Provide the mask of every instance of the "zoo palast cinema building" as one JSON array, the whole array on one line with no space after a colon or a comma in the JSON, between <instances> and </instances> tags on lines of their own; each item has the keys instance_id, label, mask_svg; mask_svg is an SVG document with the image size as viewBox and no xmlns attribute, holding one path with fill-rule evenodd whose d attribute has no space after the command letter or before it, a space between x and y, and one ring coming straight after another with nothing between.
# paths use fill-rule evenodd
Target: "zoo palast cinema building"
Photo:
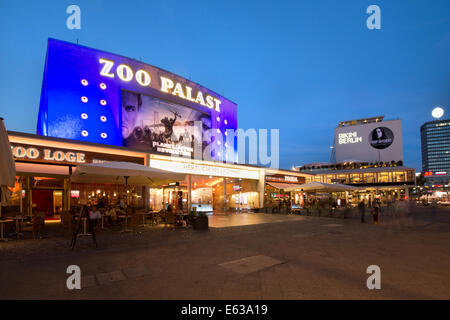
<instances>
[{"instance_id":1,"label":"zoo palast cinema building","mask_svg":"<svg viewBox=\"0 0 450 320\"><path fill-rule=\"evenodd\" d=\"M294 207L303 206L305 195L301 192L283 192L286 187L298 187L310 181L339 182L363 185L373 188L406 188L414 184L414 170L405 168L398 161L395 166L365 169L357 172L316 172L305 167L298 170L280 170L240 164L229 161L227 148L237 148L235 143L229 144L226 138L228 130L237 130L237 105L220 95L191 81L159 68L125 57L49 38L46 58L36 134L8 132L16 164L17 177L9 208L31 215L34 210L45 211L49 216L78 204L95 204L103 199L112 204L119 202L127 193L132 205L158 210L170 203L186 211L189 194L191 205L201 211L234 211L243 212L262 208L269 202L283 201ZM186 174L186 180L155 188L86 182L70 182L69 178L78 164L120 161L136 163L168 171ZM392 145L396 151L400 142L395 126L389 130L381 129L371 139L372 147L388 149ZM366 134L348 126L338 139L352 145L365 140ZM197 144L203 150L211 150L211 160L192 160ZM201 139L205 132L212 132L214 137L207 144Z\"/></svg>"}]
</instances>

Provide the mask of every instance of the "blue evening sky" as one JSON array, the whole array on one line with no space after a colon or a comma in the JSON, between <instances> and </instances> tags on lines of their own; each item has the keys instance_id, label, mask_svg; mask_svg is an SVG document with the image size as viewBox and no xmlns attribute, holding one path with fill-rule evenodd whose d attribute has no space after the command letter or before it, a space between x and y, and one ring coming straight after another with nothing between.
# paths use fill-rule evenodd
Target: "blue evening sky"
<instances>
[{"instance_id":1,"label":"blue evening sky","mask_svg":"<svg viewBox=\"0 0 450 320\"><path fill-rule=\"evenodd\" d=\"M285 169L297 164L329 160L334 129L339 121L385 114L386 119L402 118L405 165L421 169L420 140L420 125L431 118L430 112L435 105L444 106L447 118L450 110L450 0L374 0L230 1L205 0L181 1L150 0L108 1L95 0L81 1L42 1L0 0L0 69L1 115L9 130L35 133L46 47L48 37L74 42L78 38L80 44L138 59L188 78L227 97L238 104L238 127L243 128L280 128L280 166ZM66 25L66 7L71 4L80 5L82 13L82 30L67 30ZM366 7L376 3L381 9L382 30L366 29Z\"/></svg>"}]
</instances>

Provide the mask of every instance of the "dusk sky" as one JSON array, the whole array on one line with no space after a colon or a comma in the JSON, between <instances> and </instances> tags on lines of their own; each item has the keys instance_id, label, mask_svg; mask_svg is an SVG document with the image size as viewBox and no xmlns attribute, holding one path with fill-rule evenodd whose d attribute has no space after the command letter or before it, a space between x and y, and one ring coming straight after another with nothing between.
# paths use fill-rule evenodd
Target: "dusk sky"
<instances>
[{"instance_id":1,"label":"dusk sky","mask_svg":"<svg viewBox=\"0 0 450 320\"><path fill-rule=\"evenodd\" d=\"M280 167L285 168L306 163L329 161L334 129L339 121L382 115L387 119L402 119L404 160L407 166L421 170L420 139L420 125L430 120L433 107L442 106L448 119L450 111L450 0L421 1L409 0L383 1L379 0L237 1L135 1L19 1L0 0L0 65L2 72L0 87L2 100L0 116L4 118L8 130L35 133L47 43L49 37L76 43L133 58L167 70L198 83L238 103L238 127L243 128L280 128ZM66 9L71 3L81 7L81 30L67 30L66 25ZM366 7L376 3L381 9L381 30L369 30L366 26Z\"/></svg>"}]
</instances>

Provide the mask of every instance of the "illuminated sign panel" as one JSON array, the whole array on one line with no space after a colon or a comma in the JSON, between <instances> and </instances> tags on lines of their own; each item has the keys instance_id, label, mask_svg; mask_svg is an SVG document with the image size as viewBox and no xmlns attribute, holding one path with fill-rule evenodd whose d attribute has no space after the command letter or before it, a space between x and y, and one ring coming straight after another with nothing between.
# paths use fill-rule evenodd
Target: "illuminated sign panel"
<instances>
[{"instance_id":1,"label":"illuminated sign panel","mask_svg":"<svg viewBox=\"0 0 450 320\"><path fill-rule=\"evenodd\" d=\"M164 153L175 153L187 156L192 155L192 150L176 143L169 135L174 134L180 137L193 139L190 127L194 121L202 121L204 130L210 129L220 132L237 128L237 105L212 91L186 79L166 71L133 59L49 38L46 58L37 127L37 133L41 135L120 146L128 146L142 150Z\"/></svg>"},{"instance_id":2,"label":"illuminated sign panel","mask_svg":"<svg viewBox=\"0 0 450 320\"><path fill-rule=\"evenodd\" d=\"M335 128L334 143L334 150L337 163L348 161L373 162L380 162L403 161L402 131L401 126L401 120L390 120L386 121L339 127Z\"/></svg>"},{"instance_id":3,"label":"illuminated sign panel","mask_svg":"<svg viewBox=\"0 0 450 320\"><path fill-rule=\"evenodd\" d=\"M356 131L355 132L339 133L339 144L358 143L362 142L362 137L359 137Z\"/></svg>"},{"instance_id":4,"label":"illuminated sign panel","mask_svg":"<svg viewBox=\"0 0 450 320\"><path fill-rule=\"evenodd\" d=\"M94 152L84 152L59 148L48 147L25 144L21 144L11 143L11 147L14 159L23 162L30 162L49 163L73 165L87 163L96 163L110 161L123 161L132 162L140 164L144 164L144 160L143 158L113 154L100 153Z\"/></svg>"},{"instance_id":5,"label":"illuminated sign panel","mask_svg":"<svg viewBox=\"0 0 450 320\"><path fill-rule=\"evenodd\" d=\"M195 163L191 162L175 161L170 161L155 159L150 159L150 167L164 170L182 173L198 175L203 175L219 177L226 177L246 179L252 179L259 180L259 174L257 170L248 170L229 166L211 165Z\"/></svg>"}]
</instances>

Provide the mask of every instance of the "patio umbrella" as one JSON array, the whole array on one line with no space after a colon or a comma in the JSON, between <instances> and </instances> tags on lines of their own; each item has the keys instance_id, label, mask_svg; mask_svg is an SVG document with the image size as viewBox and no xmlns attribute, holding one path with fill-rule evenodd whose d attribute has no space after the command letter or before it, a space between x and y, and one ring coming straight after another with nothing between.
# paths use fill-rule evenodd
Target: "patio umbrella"
<instances>
[{"instance_id":1,"label":"patio umbrella","mask_svg":"<svg viewBox=\"0 0 450 320\"><path fill-rule=\"evenodd\" d=\"M342 184L329 184L318 182L311 182L302 185L290 188L285 189L286 192L297 191L301 191L314 193L319 192L337 192L354 191L361 190L361 188L353 186Z\"/></svg>"},{"instance_id":2,"label":"patio umbrella","mask_svg":"<svg viewBox=\"0 0 450 320\"><path fill-rule=\"evenodd\" d=\"M105 163L82 164L78 165L71 177L71 181L76 182L116 183L128 185L128 184L144 186L157 186L171 182L181 181L185 179L185 174L176 173L160 169L153 168L135 163L125 162L103 162Z\"/></svg>"},{"instance_id":3,"label":"patio umbrella","mask_svg":"<svg viewBox=\"0 0 450 320\"><path fill-rule=\"evenodd\" d=\"M135 163L125 162L103 162L105 163L84 164L78 165L71 177L71 181L78 182L111 183L121 183L126 185L126 187L130 184L144 186L157 186L171 182L177 182L185 179L185 174L175 173L168 171L149 167ZM127 205L128 203L128 193L127 195Z\"/></svg>"},{"instance_id":4,"label":"patio umbrella","mask_svg":"<svg viewBox=\"0 0 450 320\"><path fill-rule=\"evenodd\" d=\"M10 191L7 187L14 187L16 171L15 164L7 132L5 126L3 122L3 118L0 118L0 192L1 196L0 211L0 217L1 215L1 206L7 206L10 196Z\"/></svg>"}]
</instances>

